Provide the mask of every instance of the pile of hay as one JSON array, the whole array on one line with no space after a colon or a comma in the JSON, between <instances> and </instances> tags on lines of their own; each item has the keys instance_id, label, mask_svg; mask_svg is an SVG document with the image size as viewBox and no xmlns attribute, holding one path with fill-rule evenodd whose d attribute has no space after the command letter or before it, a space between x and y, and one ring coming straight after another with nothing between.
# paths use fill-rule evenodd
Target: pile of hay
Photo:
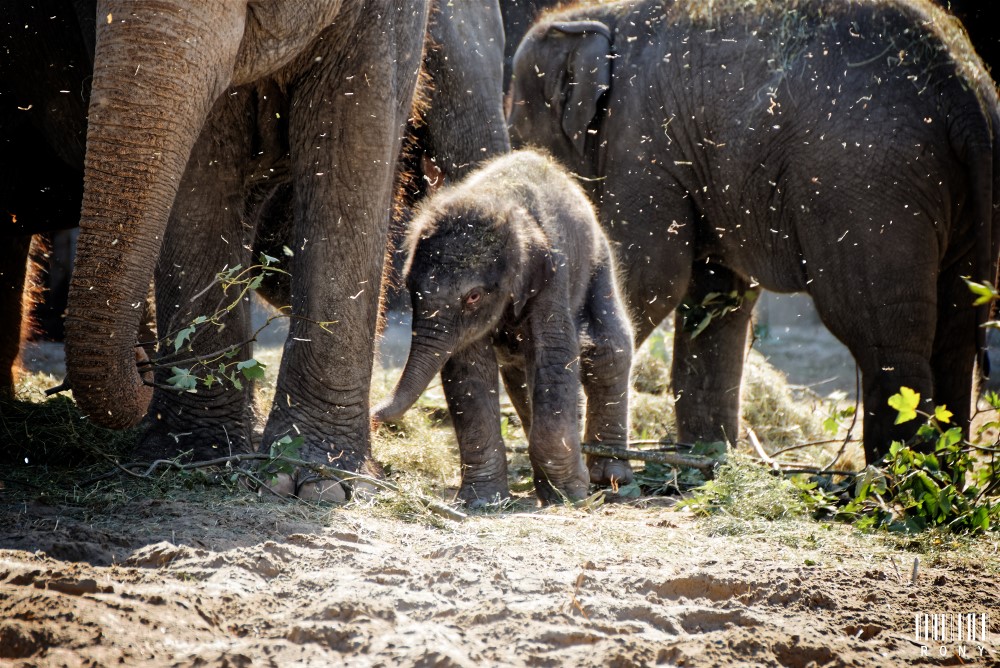
<instances>
[{"instance_id":1,"label":"pile of hay","mask_svg":"<svg viewBox=\"0 0 1000 668\"><path fill-rule=\"evenodd\" d=\"M832 438L823 428L823 422L833 408L832 403L800 389L790 386L784 374L775 368L756 350L750 350L745 362L742 389L743 438L747 426L751 427L769 453L790 445ZM671 364L673 332L658 329L637 352L633 371L632 421L633 433L640 438L663 438L675 435L674 403L669 391L669 372Z\"/></svg>"}]
</instances>

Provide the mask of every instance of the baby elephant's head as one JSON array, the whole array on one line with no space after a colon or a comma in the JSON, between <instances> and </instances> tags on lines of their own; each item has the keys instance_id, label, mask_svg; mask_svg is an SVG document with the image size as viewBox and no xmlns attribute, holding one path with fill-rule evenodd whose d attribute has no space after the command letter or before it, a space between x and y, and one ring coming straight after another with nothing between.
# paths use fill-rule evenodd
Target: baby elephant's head
<instances>
[{"instance_id":1,"label":"baby elephant's head","mask_svg":"<svg viewBox=\"0 0 1000 668\"><path fill-rule=\"evenodd\" d=\"M413 318L411 348L404 371L391 398L374 412L377 421L395 419L408 409L454 353L491 334L510 307L516 315L523 304L518 300L525 247L519 233L519 219L528 214L521 208L500 212L489 212L480 207L455 205L446 201L443 205L426 207L414 221L406 245L408 259L404 274L413 305Z\"/></svg>"}]
</instances>

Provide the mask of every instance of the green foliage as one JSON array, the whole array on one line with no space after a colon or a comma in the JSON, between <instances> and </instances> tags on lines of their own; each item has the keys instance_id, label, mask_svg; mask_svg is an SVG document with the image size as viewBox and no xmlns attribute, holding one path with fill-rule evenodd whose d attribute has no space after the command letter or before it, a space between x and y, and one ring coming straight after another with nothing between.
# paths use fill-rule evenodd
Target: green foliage
<instances>
[{"instance_id":1,"label":"green foliage","mask_svg":"<svg viewBox=\"0 0 1000 668\"><path fill-rule=\"evenodd\" d=\"M1000 298L1000 294L992 284L975 282L967 278L962 278L976 298L972 305L977 306L996 301Z\"/></svg>"},{"instance_id":2,"label":"green foliage","mask_svg":"<svg viewBox=\"0 0 1000 668\"><path fill-rule=\"evenodd\" d=\"M989 494L1000 482L1000 463L995 459L996 449L977 446L963 440L962 427L945 428L953 414L943 406L936 407L932 416L919 410L920 394L903 386L887 403L899 412L896 423L912 420L919 414L927 420L909 443L893 442L881 466L870 465L857 477L853 499L838 512L838 517L852 522L860 529L885 528L893 532L916 533L931 527L941 527L957 533L973 533L989 531L1000 519L1000 500ZM974 456L978 453L990 453L990 460L983 462ZM991 402L1000 403L994 395Z\"/></svg>"},{"instance_id":3,"label":"green foliage","mask_svg":"<svg viewBox=\"0 0 1000 668\"><path fill-rule=\"evenodd\" d=\"M838 434L845 419L853 419L856 414L856 406L850 406L840 409L834 405L831 409L829 416L823 421L822 426L823 430L828 433L834 435Z\"/></svg>"},{"instance_id":4,"label":"green foliage","mask_svg":"<svg viewBox=\"0 0 1000 668\"><path fill-rule=\"evenodd\" d=\"M294 476L296 465L281 458L299 459L301 447L304 443L304 437L287 435L281 438L272 442L269 448L270 461L266 462L262 467L271 477L272 482L277 475L283 473Z\"/></svg>"},{"instance_id":5,"label":"green foliage","mask_svg":"<svg viewBox=\"0 0 1000 668\"><path fill-rule=\"evenodd\" d=\"M901 387L900 392L889 398L888 402L889 406L895 409L898 414L894 424L899 424L907 422L917 417L917 409L919 405L920 395L908 387Z\"/></svg>"},{"instance_id":6,"label":"green foliage","mask_svg":"<svg viewBox=\"0 0 1000 668\"><path fill-rule=\"evenodd\" d=\"M166 381L173 387L181 391L192 392L196 392L196 388L198 379L196 376L192 375L189 369L176 367L172 367L172 376Z\"/></svg>"},{"instance_id":7,"label":"green foliage","mask_svg":"<svg viewBox=\"0 0 1000 668\"><path fill-rule=\"evenodd\" d=\"M680 503L679 507L687 508L699 515L707 516L720 513L739 520L765 520L770 521L806 517L809 507L796 485L783 477L774 475L767 469L761 466L759 461L745 454L733 452L722 465L716 469L715 477L693 491L689 497Z\"/></svg>"},{"instance_id":8,"label":"green foliage","mask_svg":"<svg viewBox=\"0 0 1000 668\"><path fill-rule=\"evenodd\" d=\"M226 326L225 317L243 301L249 293L259 288L266 277L277 272L285 273L276 267L278 259L262 253L258 264L245 268L240 265L224 268L202 294L214 286L219 285L228 303L211 315L198 315L184 327L162 338L159 343L161 352L149 365L154 368L170 365L172 375L166 380L170 387L179 391L195 393L200 387L210 388L216 384L228 384L238 390L243 389L243 381L256 381L264 379L266 365L256 359L236 360L242 346L249 342L242 342L228 348L199 355L193 353L192 345L205 328L214 327L220 330ZM323 326L328 323L317 323Z\"/></svg>"},{"instance_id":9,"label":"green foliage","mask_svg":"<svg viewBox=\"0 0 1000 668\"><path fill-rule=\"evenodd\" d=\"M712 321L740 308L743 303L743 297L737 290L727 293L711 292L706 295L700 303L694 303L688 300L683 301L678 308L683 320L683 328L693 339L707 328Z\"/></svg>"}]
</instances>

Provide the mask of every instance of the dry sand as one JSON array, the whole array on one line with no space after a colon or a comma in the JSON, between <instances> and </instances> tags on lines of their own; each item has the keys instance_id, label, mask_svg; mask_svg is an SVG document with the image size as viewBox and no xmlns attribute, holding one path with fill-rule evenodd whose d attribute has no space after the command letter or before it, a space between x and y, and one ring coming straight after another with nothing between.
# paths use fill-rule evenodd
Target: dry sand
<instances>
[{"instance_id":1,"label":"dry sand","mask_svg":"<svg viewBox=\"0 0 1000 668\"><path fill-rule=\"evenodd\" d=\"M751 665L790 666L997 665L998 647L992 643L961 646L914 640L915 613L990 612L990 633L998 635L1000 589L994 577L962 558L924 558L912 583L913 555L841 525L782 523L767 525L766 535L711 536L704 521L670 509L606 506L587 512L563 508L472 517L463 522L409 522L385 516L365 505L320 510L244 497L226 505L150 500L113 514L72 512L38 502L5 508L0 525L0 664L16 666L286 666L291 665L536 666Z\"/></svg>"}]
</instances>

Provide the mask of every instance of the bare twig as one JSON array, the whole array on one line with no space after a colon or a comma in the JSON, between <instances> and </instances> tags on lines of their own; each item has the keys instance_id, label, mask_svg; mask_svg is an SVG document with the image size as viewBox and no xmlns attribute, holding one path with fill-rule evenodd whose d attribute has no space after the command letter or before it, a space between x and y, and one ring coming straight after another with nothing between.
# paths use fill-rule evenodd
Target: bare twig
<instances>
[{"instance_id":1,"label":"bare twig","mask_svg":"<svg viewBox=\"0 0 1000 668\"><path fill-rule=\"evenodd\" d=\"M780 470L779 464L767 454L763 448L752 427L747 426L747 433L748 439L761 460L770 466L772 470L776 471Z\"/></svg>"},{"instance_id":2,"label":"bare twig","mask_svg":"<svg viewBox=\"0 0 1000 668\"><path fill-rule=\"evenodd\" d=\"M606 442L581 444L581 450L584 454L626 460L633 460L666 464L684 468L696 468L709 478L717 462L712 459L695 455L683 455L667 452L638 450L615 447ZM508 448L515 453L528 453L528 448L524 446Z\"/></svg>"},{"instance_id":3,"label":"bare twig","mask_svg":"<svg viewBox=\"0 0 1000 668\"><path fill-rule=\"evenodd\" d=\"M47 397L66 391L68 391L72 389L68 379L64 379L62 383L54 387L46 389L44 393Z\"/></svg>"},{"instance_id":4,"label":"bare twig","mask_svg":"<svg viewBox=\"0 0 1000 668\"><path fill-rule=\"evenodd\" d=\"M785 475L805 474L820 475L833 475L851 477L855 477L860 474L858 472L842 470L829 470L813 467L785 468L783 465L779 472Z\"/></svg>"},{"instance_id":5,"label":"bare twig","mask_svg":"<svg viewBox=\"0 0 1000 668\"><path fill-rule=\"evenodd\" d=\"M841 446L834 458L823 468L823 472L827 473L844 454L849 443L852 440L853 432L857 422L858 410L860 403L861 382L860 375L860 371L857 363L855 367L856 375L856 385L854 409L852 416L852 420Z\"/></svg>"},{"instance_id":6,"label":"bare twig","mask_svg":"<svg viewBox=\"0 0 1000 668\"><path fill-rule=\"evenodd\" d=\"M897 576L897 580L901 583L903 581L895 560L893 556L889 554L889 559Z\"/></svg>"},{"instance_id":7,"label":"bare twig","mask_svg":"<svg viewBox=\"0 0 1000 668\"><path fill-rule=\"evenodd\" d=\"M791 445L777 450L771 454L772 457L776 457L787 452L814 446L831 444L832 443L840 443L842 439L825 439L827 440L813 441Z\"/></svg>"},{"instance_id":8,"label":"bare twig","mask_svg":"<svg viewBox=\"0 0 1000 668\"><path fill-rule=\"evenodd\" d=\"M581 571L576 580L574 590L571 595L570 606L576 609L582 614L584 618L589 620L589 616L580 602L578 596L582 584L585 578L585 573Z\"/></svg>"}]
</instances>

